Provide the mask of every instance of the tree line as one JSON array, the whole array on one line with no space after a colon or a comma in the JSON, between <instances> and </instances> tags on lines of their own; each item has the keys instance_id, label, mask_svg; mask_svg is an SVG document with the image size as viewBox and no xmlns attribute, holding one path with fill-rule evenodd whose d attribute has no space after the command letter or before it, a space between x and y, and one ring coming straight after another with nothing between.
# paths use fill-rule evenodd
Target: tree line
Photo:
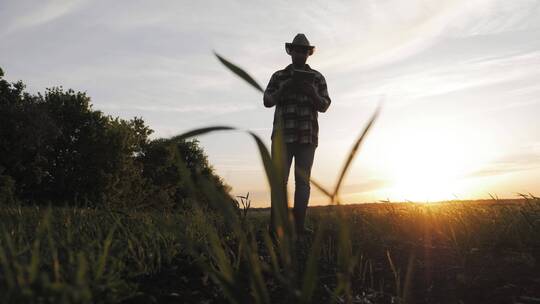
<instances>
[{"instance_id":1,"label":"tree line","mask_svg":"<svg viewBox=\"0 0 540 304\"><path fill-rule=\"evenodd\" d=\"M197 204L208 205L213 200L230 200L230 189L210 166L202 148L196 140L184 140L176 137L165 139L149 139L153 132L141 118L135 117L129 120L113 117L92 109L91 100L85 93L59 87L49 88L43 93L32 94L25 91L25 86L22 81L10 83L4 79L4 73L0 68L0 204L29 204L123 208L185 208Z\"/></svg>"}]
</instances>

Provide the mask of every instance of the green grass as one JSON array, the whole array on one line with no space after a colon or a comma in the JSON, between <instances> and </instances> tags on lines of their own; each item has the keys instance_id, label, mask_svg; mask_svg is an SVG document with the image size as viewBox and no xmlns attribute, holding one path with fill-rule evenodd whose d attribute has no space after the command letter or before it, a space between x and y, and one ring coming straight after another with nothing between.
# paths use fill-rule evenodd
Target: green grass
<instances>
[{"instance_id":1,"label":"green grass","mask_svg":"<svg viewBox=\"0 0 540 304\"><path fill-rule=\"evenodd\" d=\"M540 280L538 261L540 254L540 199L530 198L514 203L451 202L435 205L407 204L375 204L351 206L318 207L309 209L308 224L319 229L316 236L291 240L291 252L276 247L266 236L268 211L250 211L242 223L243 231L235 231L219 216L197 210L175 214L163 213L120 213L81 209L3 208L0 212L0 294L6 303L111 303L142 298L162 300L175 296L186 301L219 300L244 303L262 302L281 303L293 302L406 303L486 303L496 300L539 296ZM345 222L349 228L348 247L344 247L340 227ZM165 276L167 281L153 284Z\"/></svg>"},{"instance_id":2,"label":"green grass","mask_svg":"<svg viewBox=\"0 0 540 304\"><path fill-rule=\"evenodd\" d=\"M29 303L33 302L66 303L117 302L134 295L138 289L135 279L139 276L158 273L171 264L173 259L187 252L186 245L205 238L198 225L207 225L211 222L199 220L191 214L179 213L175 214L161 213L124 213L86 209L59 208L3 207L0 211L0 294L6 303Z\"/></svg>"}]
</instances>

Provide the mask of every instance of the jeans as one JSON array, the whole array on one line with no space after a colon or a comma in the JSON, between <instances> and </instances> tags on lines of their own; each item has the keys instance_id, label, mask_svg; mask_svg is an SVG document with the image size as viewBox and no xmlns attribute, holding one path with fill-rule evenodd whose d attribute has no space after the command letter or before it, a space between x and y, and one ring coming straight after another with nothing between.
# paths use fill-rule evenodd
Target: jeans
<instances>
[{"instance_id":1,"label":"jeans","mask_svg":"<svg viewBox=\"0 0 540 304\"><path fill-rule=\"evenodd\" d=\"M313 163L316 146L309 144L301 144L293 143L291 144L285 144L284 162L284 177L285 187L287 184L291 165L294 157L295 163L295 182L294 201L293 214L297 231L302 231L304 227L305 218L310 195L310 182L309 180ZM274 199L272 199L271 214L271 225L273 225L273 221L275 204ZM272 142L272 157L275 157L275 146Z\"/></svg>"}]
</instances>

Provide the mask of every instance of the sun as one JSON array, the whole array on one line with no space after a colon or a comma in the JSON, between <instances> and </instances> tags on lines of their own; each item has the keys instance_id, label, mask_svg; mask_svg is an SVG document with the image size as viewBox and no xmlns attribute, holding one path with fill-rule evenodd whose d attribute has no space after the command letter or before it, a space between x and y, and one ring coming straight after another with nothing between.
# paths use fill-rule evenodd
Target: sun
<instances>
[{"instance_id":1,"label":"sun","mask_svg":"<svg viewBox=\"0 0 540 304\"><path fill-rule=\"evenodd\" d=\"M391 153L387 154L387 163L384 165L389 185L380 193L394 201L403 201L428 202L459 199L470 195L469 182L466 178L467 174L478 168L487 160L487 152L470 142L475 139L460 135L455 128L450 129L440 128L427 130L423 129L418 129L413 132L408 132L396 140ZM475 147L474 152L467 147Z\"/></svg>"}]
</instances>

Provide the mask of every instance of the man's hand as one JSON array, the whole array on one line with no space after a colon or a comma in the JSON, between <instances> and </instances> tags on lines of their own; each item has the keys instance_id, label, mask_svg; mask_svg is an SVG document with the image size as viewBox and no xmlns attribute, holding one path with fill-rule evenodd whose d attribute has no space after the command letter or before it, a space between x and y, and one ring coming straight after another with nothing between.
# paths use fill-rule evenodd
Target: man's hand
<instances>
[{"instance_id":1,"label":"man's hand","mask_svg":"<svg viewBox=\"0 0 540 304\"><path fill-rule=\"evenodd\" d=\"M311 99L320 99L320 98L313 84L310 83L306 81L304 81L301 85L301 92L306 95Z\"/></svg>"},{"instance_id":2,"label":"man's hand","mask_svg":"<svg viewBox=\"0 0 540 304\"><path fill-rule=\"evenodd\" d=\"M265 91L263 99L264 101L264 105L267 107L271 107L281 102L281 97L286 93L292 90L295 85L291 79L289 79L281 83L279 87L275 92L271 94L266 92Z\"/></svg>"},{"instance_id":3,"label":"man's hand","mask_svg":"<svg viewBox=\"0 0 540 304\"><path fill-rule=\"evenodd\" d=\"M295 84L292 79L286 79L281 85L279 89L279 93L280 95L287 92L291 91L295 85Z\"/></svg>"}]
</instances>

